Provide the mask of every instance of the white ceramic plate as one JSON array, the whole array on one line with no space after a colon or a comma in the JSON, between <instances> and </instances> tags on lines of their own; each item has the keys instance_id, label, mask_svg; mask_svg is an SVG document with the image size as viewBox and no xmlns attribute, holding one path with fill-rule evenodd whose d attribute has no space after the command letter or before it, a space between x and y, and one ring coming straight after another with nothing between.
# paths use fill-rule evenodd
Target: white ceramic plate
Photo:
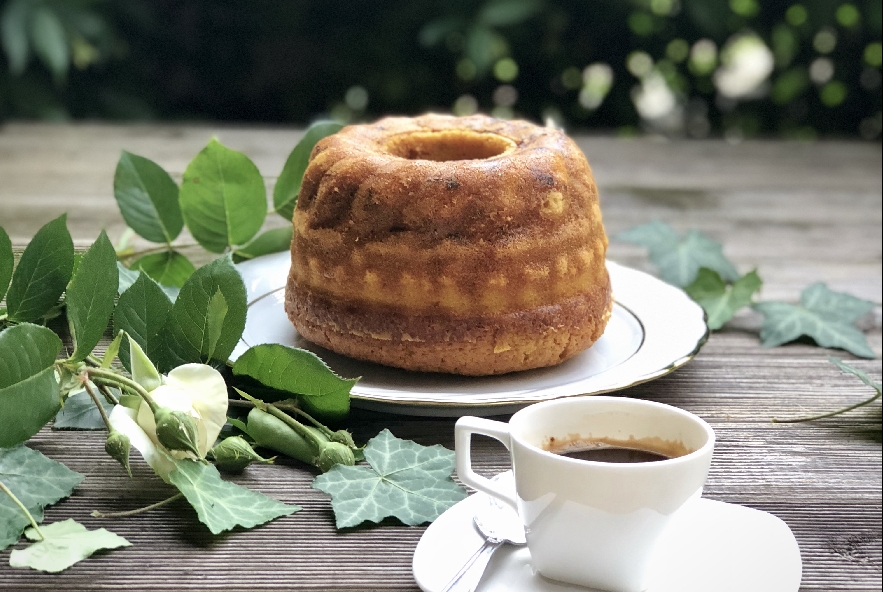
<instances>
[{"instance_id":1,"label":"white ceramic plate","mask_svg":"<svg viewBox=\"0 0 883 592\"><path fill-rule=\"evenodd\" d=\"M698 498L681 510L659 543L654 565L654 577L648 592L798 592L802 577L802 563L797 543L789 527L780 519L768 513L742 506ZM487 502L479 492L452 507L429 526L418 543L412 564L415 580L424 592L439 592L484 541L471 521L477 504ZM493 556L476 592L593 592L592 589L547 580L534 572L530 564L530 553L527 548L503 545ZM500 475L513 483L510 471Z\"/></svg>"},{"instance_id":2,"label":"white ceramic plate","mask_svg":"<svg viewBox=\"0 0 883 592\"><path fill-rule=\"evenodd\" d=\"M284 289L290 264L290 254L285 252L255 259L238 265L247 289L249 308L243 337L230 357L234 360L251 346L263 343L276 343L307 349L317 354L338 374L345 377L362 377L351 391L353 406L394 413L431 416L488 415L511 413L530 403L566 396L603 393L621 389L667 374L693 358L708 336L703 310L681 291L649 275L608 261L615 303L610 321L604 334L591 348L555 367L489 377L470 377L406 371L340 356L306 341L293 328L284 311Z\"/></svg>"}]
</instances>

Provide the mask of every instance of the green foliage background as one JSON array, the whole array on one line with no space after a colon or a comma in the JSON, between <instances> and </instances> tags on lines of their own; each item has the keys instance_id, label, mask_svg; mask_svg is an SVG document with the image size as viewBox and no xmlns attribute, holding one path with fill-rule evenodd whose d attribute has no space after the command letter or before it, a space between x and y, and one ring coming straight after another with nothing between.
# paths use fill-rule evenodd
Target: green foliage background
<instances>
[{"instance_id":1,"label":"green foliage background","mask_svg":"<svg viewBox=\"0 0 883 592\"><path fill-rule=\"evenodd\" d=\"M591 0L378 0L374 2L229 0L1 0L0 5L0 119L204 120L302 125L325 116L346 122L372 119L385 114L415 114L429 110L468 113L476 110L542 121L551 118L570 130L591 129L629 133L648 131L674 136L856 137L875 141L881 134L881 1L877 0ZM750 38L755 60L741 64L761 80L735 97L721 92L723 71L740 61L735 55L749 46L738 39ZM655 91L655 109L641 101Z\"/></svg>"}]
</instances>

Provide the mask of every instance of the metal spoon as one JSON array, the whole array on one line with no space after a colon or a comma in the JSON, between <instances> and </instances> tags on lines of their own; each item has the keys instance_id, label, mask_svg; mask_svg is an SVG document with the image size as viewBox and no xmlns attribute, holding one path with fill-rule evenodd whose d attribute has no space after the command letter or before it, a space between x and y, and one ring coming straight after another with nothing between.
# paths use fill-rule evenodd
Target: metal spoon
<instances>
[{"instance_id":1,"label":"metal spoon","mask_svg":"<svg viewBox=\"0 0 883 592\"><path fill-rule=\"evenodd\" d=\"M526 544L524 531L521 520L512 508L485 494L476 493L484 499L476 500L476 507L473 522L486 539L482 547L477 550L444 588L441 592L474 592L494 552L505 543L521 546Z\"/></svg>"}]
</instances>

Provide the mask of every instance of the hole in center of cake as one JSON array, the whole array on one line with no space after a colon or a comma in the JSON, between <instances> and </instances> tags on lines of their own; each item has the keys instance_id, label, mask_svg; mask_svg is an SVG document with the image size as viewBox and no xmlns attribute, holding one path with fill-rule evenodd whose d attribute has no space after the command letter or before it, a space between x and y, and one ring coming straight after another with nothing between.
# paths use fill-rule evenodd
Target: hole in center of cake
<instances>
[{"instance_id":1,"label":"hole in center of cake","mask_svg":"<svg viewBox=\"0 0 883 592\"><path fill-rule=\"evenodd\" d=\"M487 133L480 133L469 130L446 130L442 131L412 132L395 136L387 142L386 149L392 155L412 160L448 161L485 159L504 154L514 149L516 145L514 141L499 135Z\"/></svg>"}]
</instances>

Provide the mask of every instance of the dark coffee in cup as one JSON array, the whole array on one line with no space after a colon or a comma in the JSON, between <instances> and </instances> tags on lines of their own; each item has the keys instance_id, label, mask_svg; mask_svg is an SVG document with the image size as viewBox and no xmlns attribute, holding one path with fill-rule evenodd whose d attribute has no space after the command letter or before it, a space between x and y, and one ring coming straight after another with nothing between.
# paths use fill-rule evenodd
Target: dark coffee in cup
<instances>
[{"instance_id":1,"label":"dark coffee in cup","mask_svg":"<svg viewBox=\"0 0 883 592\"><path fill-rule=\"evenodd\" d=\"M603 447L594 447L581 450L575 450L557 453L565 457L587 461L613 463L636 463L653 462L667 460L671 457L653 451L630 448L605 446Z\"/></svg>"},{"instance_id":2,"label":"dark coffee in cup","mask_svg":"<svg viewBox=\"0 0 883 592\"><path fill-rule=\"evenodd\" d=\"M609 438L589 439L579 438L561 439L549 438L544 446L547 451L570 458L587 461L611 463L635 463L656 462L678 457L692 452L679 441L672 441L653 438L618 440Z\"/></svg>"}]
</instances>

